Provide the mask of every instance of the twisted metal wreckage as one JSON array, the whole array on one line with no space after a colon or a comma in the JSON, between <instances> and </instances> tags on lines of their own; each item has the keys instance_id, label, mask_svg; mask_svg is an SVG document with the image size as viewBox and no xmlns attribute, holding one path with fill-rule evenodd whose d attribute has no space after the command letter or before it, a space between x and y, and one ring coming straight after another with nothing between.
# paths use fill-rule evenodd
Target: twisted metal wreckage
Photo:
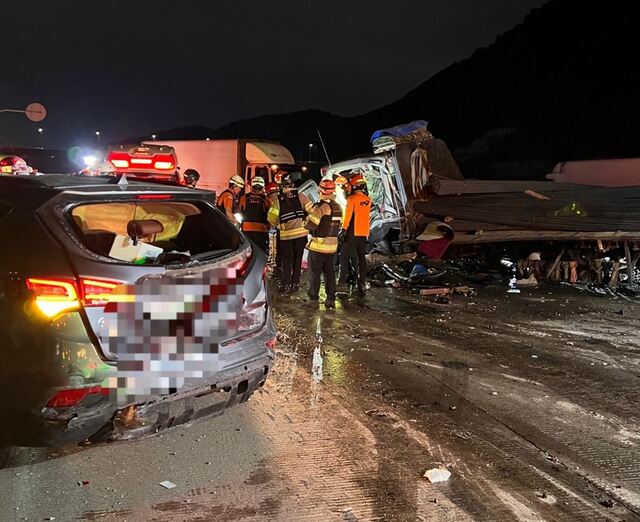
<instances>
[{"instance_id":1,"label":"twisted metal wreckage","mask_svg":"<svg viewBox=\"0 0 640 522\"><path fill-rule=\"evenodd\" d=\"M393 237L395 245L411 245L427 257L438 260L443 255L456 260L480 259L489 264L499 264L506 256L518 269L518 276L531 283L549 280L609 289L623 287L627 290L636 290L637 275L636 266L640 257L640 186L616 188L543 181L467 180L462 175L446 144L428 131L426 121L414 122L375 132L371 139L375 155L346 161L330 166L332 172L348 174L348 169L357 167L363 170L370 185L382 186L382 194L372 196L379 212L372 216L372 230L378 236Z\"/></svg>"}]
</instances>

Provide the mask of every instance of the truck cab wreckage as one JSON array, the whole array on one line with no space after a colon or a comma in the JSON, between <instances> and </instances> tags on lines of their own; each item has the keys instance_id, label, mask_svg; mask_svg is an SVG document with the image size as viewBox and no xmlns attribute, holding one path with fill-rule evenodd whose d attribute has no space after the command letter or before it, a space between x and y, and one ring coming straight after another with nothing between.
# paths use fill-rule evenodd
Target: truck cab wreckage
<instances>
[{"instance_id":1,"label":"truck cab wreckage","mask_svg":"<svg viewBox=\"0 0 640 522\"><path fill-rule=\"evenodd\" d=\"M588 285L609 289L621 286L635 294L640 291L636 267L640 254L640 186L611 187L611 182L603 182L603 186L546 181L470 180L464 178L446 144L431 134L423 120L375 132L371 139L374 155L331 165L327 171L345 175L354 167L361 168L367 180L385 178L384 183L374 182L374 186L383 187L384 194L372 196L380 211L372 215L372 229L384 233L384 238L376 237L373 243L388 242L396 253L417 250L436 260L446 251L447 257L461 261L478 260L497 267L506 257L517 267L519 277L534 284L543 280ZM430 247L434 241L441 244L435 248Z\"/></svg>"}]
</instances>

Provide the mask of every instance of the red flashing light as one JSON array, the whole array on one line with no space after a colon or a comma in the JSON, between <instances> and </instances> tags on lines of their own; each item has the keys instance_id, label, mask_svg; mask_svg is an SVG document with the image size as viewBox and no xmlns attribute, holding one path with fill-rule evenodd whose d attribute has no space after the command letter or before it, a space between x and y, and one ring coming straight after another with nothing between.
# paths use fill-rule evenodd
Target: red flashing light
<instances>
[{"instance_id":1,"label":"red flashing light","mask_svg":"<svg viewBox=\"0 0 640 522\"><path fill-rule=\"evenodd\" d=\"M148 158L136 158L134 157L130 159L130 163L133 165L151 165L152 163L152 159Z\"/></svg>"},{"instance_id":2,"label":"red flashing light","mask_svg":"<svg viewBox=\"0 0 640 522\"><path fill-rule=\"evenodd\" d=\"M52 408L64 408L74 406L78 404L88 396L91 395L98 395L107 396L109 393L109 389L98 386L85 388L71 389L58 391L47 403L46 406Z\"/></svg>"},{"instance_id":3,"label":"red flashing light","mask_svg":"<svg viewBox=\"0 0 640 522\"><path fill-rule=\"evenodd\" d=\"M115 168L119 168L124 169L129 168L129 164L130 158L129 154L125 152L112 152L107 156L107 161L111 163Z\"/></svg>"},{"instance_id":4,"label":"red flashing light","mask_svg":"<svg viewBox=\"0 0 640 522\"><path fill-rule=\"evenodd\" d=\"M155 169L160 170L170 170L175 169L175 159L173 155L169 154L156 154L154 157L154 162L153 164Z\"/></svg>"}]
</instances>

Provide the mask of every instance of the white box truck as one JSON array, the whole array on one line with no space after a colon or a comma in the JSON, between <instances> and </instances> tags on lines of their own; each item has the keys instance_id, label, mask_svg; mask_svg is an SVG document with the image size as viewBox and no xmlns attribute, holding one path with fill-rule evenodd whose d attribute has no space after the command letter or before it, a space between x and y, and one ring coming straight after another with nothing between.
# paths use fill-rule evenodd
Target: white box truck
<instances>
[{"instance_id":1,"label":"white box truck","mask_svg":"<svg viewBox=\"0 0 640 522\"><path fill-rule=\"evenodd\" d=\"M228 181L231 176L238 174L242 176L247 184L255 176L262 176L268 184L272 180L277 170L281 169L290 171L295 169L295 162L291 153L283 146L275 142L259 140L235 139L225 140L165 140L146 142L144 144L155 145L161 144L172 147L175 151L179 170L182 174L188 169L195 169L200 175L200 179L196 188L214 191L218 194L228 186Z\"/></svg>"}]
</instances>

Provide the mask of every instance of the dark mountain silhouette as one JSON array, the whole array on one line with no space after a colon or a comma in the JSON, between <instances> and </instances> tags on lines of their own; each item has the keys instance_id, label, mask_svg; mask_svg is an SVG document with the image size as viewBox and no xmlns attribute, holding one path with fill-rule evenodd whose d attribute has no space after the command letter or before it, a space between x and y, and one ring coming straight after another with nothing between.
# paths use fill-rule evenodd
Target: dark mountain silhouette
<instances>
[{"instance_id":1,"label":"dark mountain silhouette","mask_svg":"<svg viewBox=\"0 0 640 522\"><path fill-rule=\"evenodd\" d=\"M309 142L318 143L316 129L320 130L333 162L370 149L369 138L374 130L416 119L429 120L431 131L449 144L466 177L497 178L541 178L559 160L625 156L640 156L640 132L636 124L640 119L640 104L638 100L639 73L632 54L637 45L634 17L629 13L631 2L612 0L604 4L590 1L552 0L540 8L532 11L522 23L499 37L489 47L479 49L470 57L443 70L394 103L356 117L342 117L319 111L311 111L261 116L228 124L215 131L215 137L259 137L279 141L290 148L295 156L305 159Z\"/></svg>"}]
</instances>

